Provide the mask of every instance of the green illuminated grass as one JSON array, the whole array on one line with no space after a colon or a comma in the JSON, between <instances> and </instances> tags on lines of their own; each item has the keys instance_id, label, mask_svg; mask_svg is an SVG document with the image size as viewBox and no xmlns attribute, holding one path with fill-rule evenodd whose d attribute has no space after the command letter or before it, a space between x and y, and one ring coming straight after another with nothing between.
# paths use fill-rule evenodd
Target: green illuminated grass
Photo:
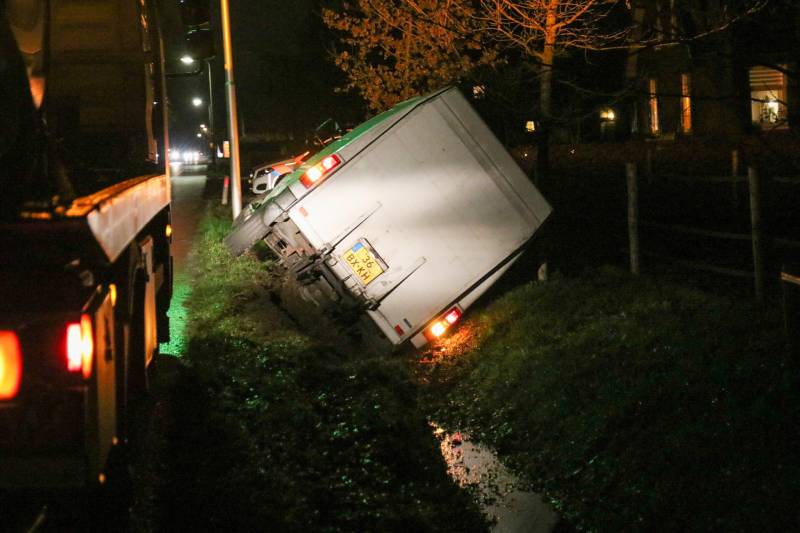
<instances>
[{"instance_id":1,"label":"green illuminated grass","mask_svg":"<svg viewBox=\"0 0 800 533\"><path fill-rule=\"evenodd\" d=\"M746 302L729 300L645 277L637 278L613 269L600 269L572 279L558 278L545 285L529 284L512 291L466 321L462 328L473 331L474 348L462 357L444 359L419 371L432 383L429 400L442 423L465 429L497 448L502 456L549 496L563 515L578 528L596 531L755 531L784 531L797 529L797 503L800 499L800 428L797 417L800 407L797 369L786 364L779 316Z\"/></svg>"},{"instance_id":2,"label":"green illuminated grass","mask_svg":"<svg viewBox=\"0 0 800 533\"><path fill-rule=\"evenodd\" d=\"M191 286L185 276L177 276L174 281L173 288L173 295L168 314L170 321L170 342L159 344L160 353L166 355L171 355L176 357L180 357L184 354L186 347L186 334L187 318L186 301L191 293Z\"/></svg>"},{"instance_id":3,"label":"green illuminated grass","mask_svg":"<svg viewBox=\"0 0 800 533\"><path fill-rule=\"evenodd\" d=\"M401 360L347 352L313 338L270 301L269 290L277 281L270 264L250 255L234 260L220 242L229 229L229 213L214 209L203 222L190 260L189 279L191 290L185 301L187 315L182 355L170 402L174 424L170 427L165 480L159 499L162 529L268 531L483 531L486 526L470 496L457 488L446 474L445 466L418 402L418 391Z\"/></svg>"}]
</instances>

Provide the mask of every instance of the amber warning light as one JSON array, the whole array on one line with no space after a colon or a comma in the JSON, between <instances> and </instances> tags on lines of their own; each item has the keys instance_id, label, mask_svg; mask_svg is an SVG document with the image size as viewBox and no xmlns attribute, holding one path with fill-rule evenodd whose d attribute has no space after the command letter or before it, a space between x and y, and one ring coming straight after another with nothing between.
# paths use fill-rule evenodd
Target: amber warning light
<instances>
[{"instance_id":1,"label":"amber warning light","mask_svg":"<svg viewBox=\"0 0 800 533\"><path fill-rule=\"evenodd\" d=\"M301 176L300 180L306 188L310 188L342 163L339 155L333 154L324 158L318 163L310 168Z\"/></svg>"},{"instance_id":2,"label":"amber warning light","mask_svg":"<svg viewBox=\"0 0 800 533\"><path fill-rule=\"evenodd\" d=\"M18 393L22 375L22 356L19 341L15 332L11 331L0 331L0 401L13 399Z\"/></svg>"}]
</instances>

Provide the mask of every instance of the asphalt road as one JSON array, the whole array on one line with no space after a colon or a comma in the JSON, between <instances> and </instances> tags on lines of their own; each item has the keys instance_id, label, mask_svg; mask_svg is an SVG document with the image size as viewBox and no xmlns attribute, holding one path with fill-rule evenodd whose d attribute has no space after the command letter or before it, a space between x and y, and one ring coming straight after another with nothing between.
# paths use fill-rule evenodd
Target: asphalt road
<instances>
[{"instance_id":1,"label":"asphalt road","mask_svg":"<svg viewBox=\"0 0 800 533\"><path fill-rule=\"evenodd\" d=\"M181 173L172 176L172 218L173 236L172 251L176 275L180 275L185 267L187 257L200 220L203 216L205 201L203 197L207 182L204 166L188 166L183 168Z\"/></svg>"}]
</instances>

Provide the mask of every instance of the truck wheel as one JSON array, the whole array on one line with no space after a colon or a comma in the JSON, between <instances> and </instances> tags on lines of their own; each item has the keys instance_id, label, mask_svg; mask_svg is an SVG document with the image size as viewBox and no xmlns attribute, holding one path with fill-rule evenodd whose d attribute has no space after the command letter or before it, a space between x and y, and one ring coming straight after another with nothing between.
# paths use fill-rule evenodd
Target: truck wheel
<instances>
[{"instance_id":1,"label":"truck wheel","mask_svg":"<svg viewBox=\"0 0 800 533\"><path fill-rule=\"evenodd\" d=\"M264 220L258 211L254 212L246 219L246 208L235 222L230 233L225 237L224 242L230 253L235 256L239 256L245 252L259 240L266 236L269 232L269 226L264 223Z\"/></svg>"}]
</instances>

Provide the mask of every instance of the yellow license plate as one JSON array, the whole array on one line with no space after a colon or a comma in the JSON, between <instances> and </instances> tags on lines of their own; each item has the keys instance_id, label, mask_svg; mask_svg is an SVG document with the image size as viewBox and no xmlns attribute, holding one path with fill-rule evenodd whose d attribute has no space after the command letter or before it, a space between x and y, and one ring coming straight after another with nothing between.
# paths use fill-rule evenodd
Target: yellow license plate
<instances>
[{"instance_id":1,"label":"yellow license plate","mask_svg":"<svg viewBox=\"0 0 800 533\"><path fill-rule=\"evenodd\" d=\"M344 260L353 272L365 286L384 272L383 267L374 255L370 249L361 242L358 242L342 256Z\"/></svg>"}]
</instances>

